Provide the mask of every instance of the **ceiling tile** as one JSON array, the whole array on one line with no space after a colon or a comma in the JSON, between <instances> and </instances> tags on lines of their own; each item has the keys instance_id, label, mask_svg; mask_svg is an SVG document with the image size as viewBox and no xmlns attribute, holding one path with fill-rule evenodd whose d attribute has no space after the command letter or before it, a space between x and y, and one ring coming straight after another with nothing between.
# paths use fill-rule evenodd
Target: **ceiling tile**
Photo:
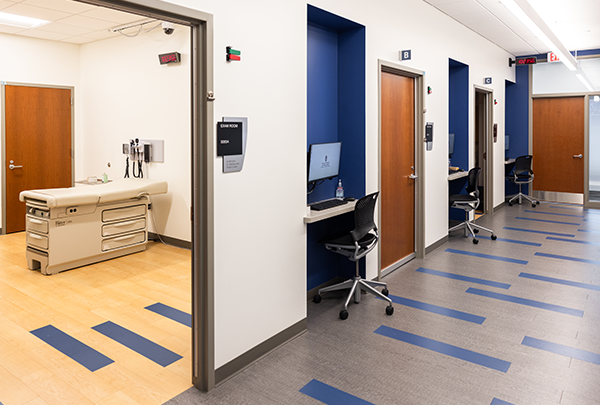
<instances>
[{"instance_id":1,"label":"ceiling tile","mask_svg":"<svg viewBox=\"0 0 600 405\"><path fill-rule=\"evenodd\" d=\"M106 21L88 17L81 15L73 15L59 20L60 23L84 28L88 28L94 30L107 30L115 24L114 22Z\"/></svg>"},{"instance_id":2,"label":"ceiling tile","mask_svg":"<svg viewBox=\"0 0 600 405\"><path fill-rule=\"evenodd\" d=\"M15 14L17 15L31 17L51 21L55 21L61 18L63 18L69 15L68 13L32 6L27 5L20 3L9 7L2 10L4 12Z\"/></svg>"},{"instance_id":3,"label":"ceiling tile","mask_svg":"<svg viewBox=\"0 0 600 405\"><path fill-rule=\"evenodd\" d=\"M19 27L11 26L0 24L0 33L14 34L24 30L23 28Z\"/></svg>"},{"instance_id":4,"label":"ceiling tile","mask_svg":"<svg viewBox=\"0 0 600 405\"><path fill-rule=\"evenodd\" d=\"M75 14L81 13L87 11L94 9L96 6L91 5L70 0L25 0L22 4L44 8L68 13Z\"/></svg>"},{"instance_id":5,"label":"ceiling tile","mask_svg":"<svg viewBox=\"0 0 600 405\"><path fill-rule=\"evenodd\" d=\"M57 41L68 37L68 35L37 30L26 30L18 34L20 35L37 38L42 39Z\"/></svg>"},{"instance_id":6,"label":"ceiling tile","mask_svg":"<svg viewBox=\"0 0 600 405\"><path fill-rule=\"evenodd\" d=\"M116 23L112 25L117 25L126 23L134 21L138 21L144 18L144 17L137 15L122 12L106 8L99 7L92 10L85 12L80 15L84 16L109 21Z\"/></svg>"},{"instance_id":7,"label":"ceiling tile","mask_svg":"<svg viewBox=\"0 0 600 405\"><path fill-rule=\"evenodd\" d=\"M71 25L63 24L59 22L51 23L43 26L38 29L41 31L45 31L74 36L86 34L94 31L93 29L80 27Z\"/></svg>"},{"instance_id":8,"label":"ceiling tile","mask_svg":"<svg viewBox=\"0 0 600 405\"><path fill-rule=\"evenodd\" d=\"M0 0L0 10L4 9L5 8L10 6L15 5L15 3L10 1L2 0Z\"/></svg>"}]
</instances>

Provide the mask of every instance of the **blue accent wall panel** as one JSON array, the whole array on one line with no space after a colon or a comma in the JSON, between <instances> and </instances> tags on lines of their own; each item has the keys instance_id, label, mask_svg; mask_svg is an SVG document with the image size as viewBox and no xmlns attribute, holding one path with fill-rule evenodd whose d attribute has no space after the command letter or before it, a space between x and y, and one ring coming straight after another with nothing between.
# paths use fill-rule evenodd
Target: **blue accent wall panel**
<instances>
[{"instance_id":1,"label":"blue accent wall panel","mask_svg":"<svg viewBox=\"0 0 600 405\"><path fill-rule=\"evenodd\" d=\"M515 158L523 155L527 155L529 150L529 67L522 66L516 68L516 82L505 81L505 134L510 135L510 141L509 150L505 151L505 156L509 158ZM512 195L518 193L518 186L511 182L505 181L505 195ZM522 192L528 193L528 185L522 185Z\"/></svg>"},{"instance_id":2,"label":"blue accent wall panel","mask_svg":"<svg viewBox=\"0 0 600 405\"><path fill-rule=\"evenodd\" d=\"M29 332L31 333L51 346L93 372L114 362L113 360L51 325L49 325Z\"/></svg>"},{"instance_id":3,"label":"blue accent wall panel","mask_svg":"<svg viewBox=\"0 0 600 405\"><path fill-rule=\"evenodd\" d=\"M452 166L457 166L464 170L468 170L469 137L469 66L455 60L449 59L449 133L455 133L455 138L454 153L451 159Z\"/></svg>"}]
</instances>

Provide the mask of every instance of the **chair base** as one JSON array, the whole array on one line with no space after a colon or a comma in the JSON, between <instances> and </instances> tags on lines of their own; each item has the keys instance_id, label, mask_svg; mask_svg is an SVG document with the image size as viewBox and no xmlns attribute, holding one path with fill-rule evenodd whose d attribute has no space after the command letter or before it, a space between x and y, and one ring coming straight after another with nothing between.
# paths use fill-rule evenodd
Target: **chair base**
<instances>
[{"instance_id":1,"label":"chair base","mask_svg":"<svg viewBox=\"0 0 600 405\"><path fill-rule=\"evenodd\" d=\"M353 278L337 284L319 289L317 295L313 296L313 301L318 304L321 300L321 294L326 292L349 289L350 291L344 304L344 308L340 313L340 318L345 320L348 316L347 310L351 299L354 297L354 302L359 304L361 297L361 291L364 291L382 299L388 302L389 304L386 308L386 312L389 316L393 314L392 300L387 297L388 290L386 282L372 281L366 280L358 275L358 262L356 262L356 271L357 275ZM379 292L375 287L384 287L383 291Z\"/></svg>"},{"instance_id":2,"label":"chair base","mask_svg":"<svg viewBox=\"0 0 600 405\"><path fill-rule=\"evenodd\" d=\"M514 201L518 199L518 203L520 204L522 203L522 199L525 199L529 201L532 205L532 207L534 207L539 204L539 201L534 199L527 195L520 192L519 193L515 195L508 201L508 206L512 206Z\"/></svg>"},{"instance_id":3,"label":"chair base","mask_svg":"<svg viewBox=\"0 0 600 405\"><path fill-rule=\"evenodd\" d=\"M467 221L461 223L449 229L448 234L456 230L463 229L465 237L473 236L473 243L476 244L478 243L478 239L476 238L476 234L480 230L488 232L491 234L491 239L496 241L497 237L494 234L492 230L481 226L467 220Z\"/></svg>"}]
</instances>

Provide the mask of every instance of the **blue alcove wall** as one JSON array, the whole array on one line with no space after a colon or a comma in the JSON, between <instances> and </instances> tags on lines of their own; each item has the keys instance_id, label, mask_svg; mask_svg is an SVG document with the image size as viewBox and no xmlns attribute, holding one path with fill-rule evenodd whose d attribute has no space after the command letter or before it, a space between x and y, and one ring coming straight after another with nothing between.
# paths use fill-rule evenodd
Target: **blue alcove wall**
<instances>
[{"instance_id":1,"label":"blue alcove wall","mask_svg":"<svg viewBox=\"0 0 600 405\"><path fill-rule=\"evenodd\" d=\"M312 6L308 5L307 38L307 147L313 143L342 141L342 149L340 168L340 175L344 188L345 196L359 198L365 195L365 122L365 27L356 23ZM319 241L339 231L349 230L353 228L353 212L307 225L307 290L312 289L336 277L351 277L354 272L354 264L343 256L327 251ZM307 203L333 198L339 178L334 178L317 185L312 193L307 195ZM364 272L364 263L360 264Z\"/></svg>"},{"instance_id":2,"label":"blue alcove wall","mask_svg":"<svg viewBox=\"0 0 600 405\"><path fill-rule=\"evenodd\" d=\"M510 136L509 150L505 150L505 157L512 158L528 154L529 146L529 66L516 66L516 82L505 81L505 92L506 96L505 113L505 134ZM509 196L518 193L518 186L511 182L505 181L505 195ZM528 193L528 185L522 185L522 191Z\"/></svg>"}]
</instances>

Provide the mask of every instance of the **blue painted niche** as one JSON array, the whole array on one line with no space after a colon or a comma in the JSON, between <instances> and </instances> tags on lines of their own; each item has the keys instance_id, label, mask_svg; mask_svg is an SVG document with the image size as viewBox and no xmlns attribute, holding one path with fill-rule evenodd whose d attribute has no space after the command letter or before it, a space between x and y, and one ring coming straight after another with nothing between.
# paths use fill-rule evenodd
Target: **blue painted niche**
<instances>
[{"instance_id":1,"label":"blue painted niche","mask_svg":"<svg viewBox=\"0 0 600 405\"><path fill-rule=\"evenodd\" d=\"M340 175L346 196L359 198L365 195L365 135L366 131L365 102L365 54L366 50L365 43L366 31L364 26L318 8L308 5L307 34L307 152L309 144L316 143L342 141L342 149L340 167ZM319 241L337 232L352 229L354 223L353 212L344 215L307 225L307 290L312 289L338 276L351 277L354 272L354 264L343 256L327 251ZM339 178L334 178L317 185L312 193L307 195L307 203L333 198Z\"/></svg>"},{"instance_id":2,"label":"blue painted niche","mask_svg":"<svg viewBox=\"0 0 600 405\"><path fill-rule=\"evenodd\" d=\"M506 97L505 110L505 122L506 134L510 136L510 140L509 149L505 151L505 158L514 158L528 154L529 146L529 66L516 66L516 80L514 83L509 81L505 81L505 93ZM505 195L513 195L518 193L518 186L511 182L505 181ZM528 193L528 185L522 185L522 191Z\"/></svg>"}]
</instances>

